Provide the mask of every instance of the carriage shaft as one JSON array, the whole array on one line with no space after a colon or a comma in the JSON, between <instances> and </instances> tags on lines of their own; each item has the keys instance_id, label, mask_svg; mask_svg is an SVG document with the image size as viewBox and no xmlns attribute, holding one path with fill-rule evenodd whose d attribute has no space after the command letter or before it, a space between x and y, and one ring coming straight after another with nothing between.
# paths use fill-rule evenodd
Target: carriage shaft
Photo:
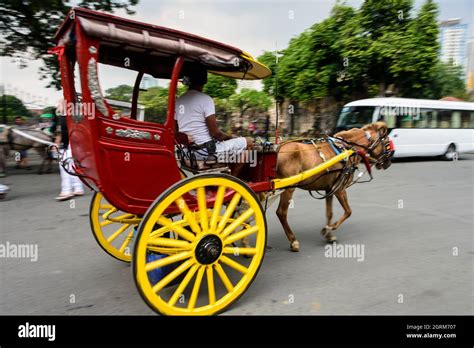
<instances>
[{"instance_id":1,"label":"carriage shaft","mask_svg":"<svg viewBox=\"0 0 474 348\"><path fill-rule=\"evenodd\" d=\"M326 161L315 167L292 176L286 178L276 179L272 180L275 189L280 189L297 184L325 170L343 160L350 157L354 152L353 150L345 150L340 154Z\"/></svg>"}]
</instances>

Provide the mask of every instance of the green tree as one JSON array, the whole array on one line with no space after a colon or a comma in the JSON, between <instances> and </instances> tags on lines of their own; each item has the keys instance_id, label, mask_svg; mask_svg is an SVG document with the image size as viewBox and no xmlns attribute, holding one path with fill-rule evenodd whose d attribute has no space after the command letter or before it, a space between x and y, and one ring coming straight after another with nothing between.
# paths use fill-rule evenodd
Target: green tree
<instances>
[{"instance_id":1,"label":"green tree","mask_svg":"<svg viewBox=\"0 0 474 348\"><path fill-rule=\"evenodd\" d=\"M266 93L262 91L258 91L253 89L244 88L237 94L235 94L230 97L230 103L239 113L240 120L242 121L244 116L248 111L253 110L265 112L271 105L273 103Z\"/></svg>"},{"instance_id":2,"label":"green tree","mask_svg":"<svg viewBox=\"0 0 474 348\"><path fill-rule=\"evenodd\" d=\"M139 95L138 102L144 106L145 106L145 119L151 122L164 123L166 119L168 107L168 88L160 87L152 87L145 91L141 91ZM187 88L179 84L177 92L177 96L179 96L185 92Z\"/></svg>"},{"instance_id":3,"label":"green tree","mask_svg":"<svg viewBox=\"0 0 474 348\"><path fill-rule=\"evenodd\" d=\"M348 59L343 54L340 42L344 39L343 34L350 35L341 29L348 27L355 15L355 10L347 6L338 4L332 9L331 16L320 23L315 24L310 28L290 41L288 48L284 50L277 71L279 93L293 101L310 101L322 98L328 95L338 95L344 92L348 80L348 75L344 76L342 72L346 69L344 62ZM263 58L267 60L266 63L271 63L271 54L266 53ZM270 87L266 86L266 90L270 92Z\"/></svg>"},{"instance_id":4,"label":"green tree","mask_svg":"<svg viewBox=\"0 0 474 348\"><path fill-rule=\"evenodd\" d=\"M388 86L392 84L397 84L399 78L403 78L404 74L413 72L413 68L404 62L403 58L407 56L407 50L413 54L413 46L411 42L412 37L408 34L411 21L410 14L412 10L412 0L366 0L361 7L359 14L361 27L368 41L367 50L369 64L368 65L367 74L370 83L378 84L379 88L379 95L385 95Z\"/></svg>"},{"instance_id":5,"label":"green tree","mask_svg":"<svg viewBox=\"0 0 474 348\"><path fill-rule=\"evenodd\" d=\"M107 98L119 101L131 102L133 93L133 86L123 84L116 87L110 88L106 90L106 98Z\"/></svg>"},{"instance_id":6,"label":"green tree","mask_svg":"<svg viewBox=\"0 0 474 348\"><path fill-rule=\"evenodd\" d=\"M7 118L7 123L13 123L14 118L19 116L28 118L32 116L31 112L27 109L21 100L14 96L10 95L2 95L0 98L0 114L3 118L4 114Z\"/></svg>"},{"instance_id":7,"label":"green tree","mask_svg":"<svg viewBox=\"0 0 474 348\"><path fill-rule=\"evenodd\" d=\"M207 84L203 87L203 92L207 94L213 98L225 99L229 98L233 94L234 94L237 88L237 80L226 77L212 74L208 74L208 80Z\"/></svg>"},{"instance_id":8,"label":"green tree","mask_svg":"<svg viewBox=\"0 0 474 348\"><path fill-rule=\"evenodd\" d=\"M428 91L430 94L426 97L434 99L439 99L447 96L451 96L462 99L467 99L468 97L464 80L464 75L462 67L458 66L454 66L448 63L439 62L433 69L433 74L431 77L431 84Z\"/></svg>"},{"instance_id":9,"label":"green tree","mask_svg":"<svg viewBox=\"0 0 474 348\"><path fill-rule=\"evenodd\" d=\"M229 99L235 92L237 88L237 80L217 75L209 74L207 84L204 86L203 91L214 99L217 120L221 123L224 129L228 129L228 122L232 113L232 107L230 104Z\"/></svg>"},{"instance_id":10,"label":"green tree","mask_svg":"<svg viewBox=\"0 0 474 348\"><path fill-rule=\"evenodd\" d=\"M278 71L277 60L276 54L281 56L283 52L282 51L274 52L266 51L258 57L258 61L266 65L271 71L272 75L263 80L263 91L269 95L275 98L279 97L283 98L285 94L281 92L281 90L277 84L278 82L276 78ZM278 86L278 95L275 93Z\"/></svg>"},{"instance_id":11,"label":"green tree","mask_svg":"<svg viewBox=\"0 0 474 348\"><path fill-rule=\"evenodd\" d=\"M43 61L43 65L40 69L42 79L48 78L51 80L48 87L53 86L60 89L60 76L56 57L47 53L48 49L55 46L53 36L60 24L71 7L65 4L69 1L53 0L30 1L24 0L3 0L0 6L0 30L2 34L0 38L1 56L5 56ZM129 15L134 13L130 7L137 4L139 0L95 0L91 1L79 1L76 6L108 12L112 12L117 9L125 9Z\"/></svg>"},{"instance_id":12,"label":"green tree","mask_svg":"<svg viewBox=\"0 0 474 348\"><path fill-rule=\"evenodd\" d=\"M431 0L427 0L422 6L417 16L412 21L409 27L407 45L401 58L399 64L404 66L404 73L399 84L401 88L401 95L406 96L420 98L432 98L436 92L432 89L433 83L438 84L434 80L439 74L439 70L443 68L438 64L439 60L438 54L440 49L438 38L439 34L439 30L437 22L438 9L436 4Z\"/></svg>"}]
</instances>

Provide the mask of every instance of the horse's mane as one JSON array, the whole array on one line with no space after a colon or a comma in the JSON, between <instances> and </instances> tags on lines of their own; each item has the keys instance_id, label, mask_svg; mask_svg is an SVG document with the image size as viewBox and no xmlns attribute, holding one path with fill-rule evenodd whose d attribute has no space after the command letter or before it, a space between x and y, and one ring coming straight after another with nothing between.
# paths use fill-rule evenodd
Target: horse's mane
<instances>
[{"instance_id":1,"label":"horse's mane","mask_svg":"<svg viewBox=\"0 0 474 348\"><path fill-rule=\"evenodd\" d=\"M344 131L339 132L334 135L336 137L341 138L348 141L353 142L365 135L363 129L359 128L352 128L352 129Z\"/></svg>"}]
</instances>

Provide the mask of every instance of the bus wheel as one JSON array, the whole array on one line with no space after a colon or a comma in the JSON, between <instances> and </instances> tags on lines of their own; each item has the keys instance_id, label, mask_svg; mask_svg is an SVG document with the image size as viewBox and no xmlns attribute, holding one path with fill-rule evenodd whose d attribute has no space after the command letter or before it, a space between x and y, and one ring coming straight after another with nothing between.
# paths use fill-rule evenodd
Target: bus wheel
<instances>
[{"instance_id":1,"label":"bus wheel","mask_svg":"<svg viewBox=\"0 0 474 348\"><path fill-rule=\"evenodd\" d=\"M454 160L458 158L458 153L454 144L451 143L448 147L448 148L444 154L443 157L444 160Z\"/></svg>"}]
</instances>

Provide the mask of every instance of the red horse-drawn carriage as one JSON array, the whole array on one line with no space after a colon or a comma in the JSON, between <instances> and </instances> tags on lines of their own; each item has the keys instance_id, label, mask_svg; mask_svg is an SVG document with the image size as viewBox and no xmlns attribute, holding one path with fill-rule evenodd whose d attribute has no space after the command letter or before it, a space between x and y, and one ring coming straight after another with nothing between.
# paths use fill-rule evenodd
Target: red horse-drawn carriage
<instances>
[{"instance_id":1,"label":"red horse-drawn carriage","mask_svg":"<svg viewBox=\"0 0 474 348\"><path fill-rule=\"evenodd\" d=\"M264 256L267 234L265 215L256 193L269 192L295 184L324 170L352 154L353 150L347 150L315 168L288 178L278 179L275 174L276 154L271 147L264 147L258 152L257 167L239 179L224 173L222 168L195 166L187 169L201 174L186 177L182 169L183 159L176 156L176 147L182 148L188 145L177 140L174 127L175 100L178 81L196 68L205 68L211 73L238 79L262 79L272 74L269 69L239 49L194 35L162 27L137 22L80 8L71 11L56 34L57 46L55 50L59 59L64 97L69 105L87 107L66 107L73 159L67 160L84 182L96 192L92 201L90 215L92 229L98 242L109 254L123 261L132 262L133 275L140 294L153 310L166 315L206 315L218 313L226 308L245 292L257 274ZM123 117L109 105L102 94L98 78L98 63L126 68L136 72L130 117ZM139 122L136 118L140 82L144 74L169 80L167 119L163 123ZM75 80L80 80L81 91L76 90Z\"/></svg>"}]
</instances>

